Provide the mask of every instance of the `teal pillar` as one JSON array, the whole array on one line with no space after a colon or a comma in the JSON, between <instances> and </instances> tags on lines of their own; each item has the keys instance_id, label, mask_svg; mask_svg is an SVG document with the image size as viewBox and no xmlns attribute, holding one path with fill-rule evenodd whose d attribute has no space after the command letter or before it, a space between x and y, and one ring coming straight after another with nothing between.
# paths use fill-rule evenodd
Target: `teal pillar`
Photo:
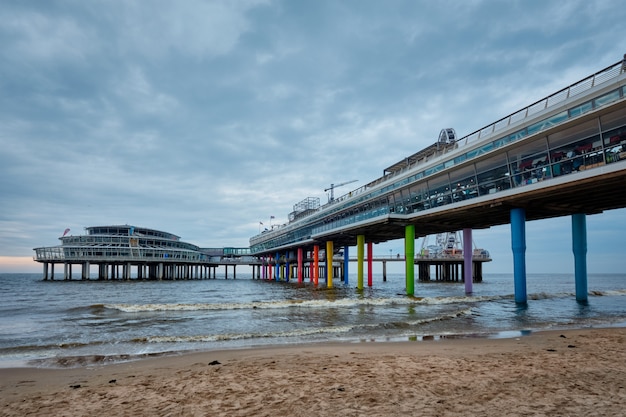
<instances>
[{"instance_id":1,"label":"teal pillar","mask_svg":"<svg viewBox=\"0 0 626 417\"><path fill-rule=\"evenodd\" d=\"M522 304L527 303L526 272L525 253L526 249L525 226L525 210L522 208L513 208L510 213L511 223L511 233L514 269L515 302Z\"/></svg>"},{"instance_id":2,"label":"teal pillar","mask_svg":"<svg viewBox=\"0 0 626 417\"><path fill-rule=\"evenodd\" d=\"M405 257L406 279L406 294L410 296L414 296L414 252L415 230L415 225L406 225L405 228Z\"/></svg>"},{"instance_id":3,"label":"teal pillar","mask_svg":"<svg viewBox=\"0 0 626 417\"><path fill-rule=\"evenodd\" d=\"M586 220L586 214L574 214L572 217L572 233L573 249L575 264L575 278L576 300L582 302L586 302L588 298L587 271L586 255L587 251Z\"/></svg>"}]
</instances>

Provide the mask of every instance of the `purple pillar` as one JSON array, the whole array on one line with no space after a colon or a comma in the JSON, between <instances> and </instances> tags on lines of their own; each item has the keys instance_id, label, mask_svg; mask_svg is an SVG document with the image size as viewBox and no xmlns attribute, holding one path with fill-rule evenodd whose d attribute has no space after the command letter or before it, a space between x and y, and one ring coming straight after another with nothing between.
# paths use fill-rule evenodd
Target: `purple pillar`
<instances>
[{"instance_id":1,"label":"purple pillar","mask_svg":"<svg viewBox=\"0 0 626 417\"><path fill-rule=\"evenodd\" d=\"M472 237L472 228L464 228L463 231L463 243L464 265L464 273L465 293L470 295L473 291L473 260Z\"/></svg>"}]
</instances>

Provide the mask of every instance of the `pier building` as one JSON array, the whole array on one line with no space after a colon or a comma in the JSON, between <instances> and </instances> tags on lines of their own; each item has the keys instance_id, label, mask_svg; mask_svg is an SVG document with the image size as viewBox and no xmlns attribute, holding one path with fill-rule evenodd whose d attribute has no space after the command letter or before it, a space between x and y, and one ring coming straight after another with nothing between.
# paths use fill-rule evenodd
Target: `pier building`
<instances>
[{"instance_id":1,"label":"pier building","mask_svg":"<svg viewBox=\"0 0 626 417\"><path fill-rule=\"evenodd\" d=\"M288 259L297 261L298 279L302 279L305 259L312 259L313 271L318 270L320 249L335 254L341 249L348 266L349 248L357 246L358 287L363 288L364 245L371 254L371 244L405 238L406 292L412 296L414 291L415 238L423 236L462 230L464 238L463 277L467 294L472 292L472 230L505 224L511 224L511 245L514 259L515 301L526 303L525 221L564 216L572 216L572 239L577 300L587 300L586 241L586 216L601 213L606 210L626 207L626 58L467 135L459 138L453 128L442 129L435 143L384 169L382 176L321 206L299 211L287 223L249 238L251 254L263 258L263 276L271 276L275 260ZM333 286L333 255L326 258L327 286Z\"/></svg>"},{"instance_id":2,"label":"pier building","mask_svg":"<svg viewBox=\"0 0 626 417\"><path fill-rule=\"evenodd\" d=\"M255 257L250 256L248 248L201 248L193 244L181 241L180 237L174 234L153 229L127 225L87 226L85 235L65 235L60 237L61 245L35 248L34 260L43 264L43 280L54 279L54 265L63 265L63 279L68 280L72 278L72 266L80 266L82 279L89 279L91 265L98 265L97 278L101 280L130 279L132 275L138 279L174 280L179 279L201 279L215 277L217 267L221 265L225 266L225 277L228 278L228 267L233 266L233 278L236 278L236 266L241 264L254 266L258 263Z\"/></svg>"}]
</instances>

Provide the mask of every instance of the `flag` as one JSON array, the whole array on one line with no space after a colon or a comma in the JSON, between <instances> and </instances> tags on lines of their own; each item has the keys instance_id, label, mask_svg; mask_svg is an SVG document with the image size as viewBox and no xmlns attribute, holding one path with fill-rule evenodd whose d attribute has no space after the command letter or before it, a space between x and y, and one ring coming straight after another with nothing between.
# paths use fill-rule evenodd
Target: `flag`
<instances>
[{"instance_id":1,"label":"flag","mask_svg":"<svg viewBox=\"0 0 626 417\"><path fill-rule=\"evenodd\" d=\"M263 226L263 222L259 222L261 226L262 224Z\"/></svg>"},{"instance_id":2,"label":"flag","mask_svg":"<svg viewBox=\"0 0 626 417\"><path fill-rule=\"evenodd\" d=\"M68 233L70 232L70 228L66 228L62 236L63 237Z\"/></svg>"},{"instance_id":3,"label":"flag","mask_svg":"<svg viewBox=\"0 0 626 417\"><path fill-rule=\"evenodd\" d=\"M270 216L270 219L275 219L275 216L271 215L273 216Z\"/></svg>"}]
</instances>

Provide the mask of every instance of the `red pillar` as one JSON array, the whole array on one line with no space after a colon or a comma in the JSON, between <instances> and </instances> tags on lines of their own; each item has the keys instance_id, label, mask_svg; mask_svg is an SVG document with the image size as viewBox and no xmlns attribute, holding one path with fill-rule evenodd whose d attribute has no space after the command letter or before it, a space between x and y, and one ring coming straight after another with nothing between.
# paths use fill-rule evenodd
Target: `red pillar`
<instances>
[{"instance_id":1,"label":"red pillar","mask_svg":"<svg viewBox=\"0 0 626 417\"><path fill-rule=\"evenodd\" d=\"M298 283L301 284L303 283L303 249L298 247L297 252L297 271Z\"/></svg>"}]
</instances>

